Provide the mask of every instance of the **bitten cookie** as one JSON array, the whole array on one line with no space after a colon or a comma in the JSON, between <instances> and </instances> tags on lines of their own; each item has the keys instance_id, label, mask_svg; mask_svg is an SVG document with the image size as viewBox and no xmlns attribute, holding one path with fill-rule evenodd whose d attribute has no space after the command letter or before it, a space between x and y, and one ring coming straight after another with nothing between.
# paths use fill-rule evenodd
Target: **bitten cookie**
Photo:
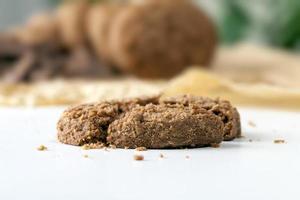
<instances>
[{"instance_id":1,"label":"bitten cookie","mask_svg":"<svg viewBox=\"0 0 300 200\"><path fill-rule=\"evenodd\" d=\"M111 31L109 39L110 48L114 59L118 67L125 72L134 74L140 77L153 78L171 77L179 73L187 67L192 65L207 66L210 62L212 58L216 44L216 36L214 28L207 16L196 6L188 1L155 1L142 4L131 5L124 9L115 17L114 22L111 26Z\"/></svg>"},{"instance_id":2,"label":"bitten cookie","mask_svg":"<svg viewBox=\"0 0 300 200\"><path fill-rule=\"evenodd\" d=\"M180 96L164 99L158 97L146 98L139 98L120 101L100 102L101 103L79 105L66 110L62 115L57 126L59 141L67 144L76 145L81 145L100 142L106 145L114 145L120 148L134 148L138 147L155 148L169 148L192 147L204 146L216 143L220 143L224 140L231 140L240 135L239 113L226 101L190 96Z\"/></svg>"}]
</instances>

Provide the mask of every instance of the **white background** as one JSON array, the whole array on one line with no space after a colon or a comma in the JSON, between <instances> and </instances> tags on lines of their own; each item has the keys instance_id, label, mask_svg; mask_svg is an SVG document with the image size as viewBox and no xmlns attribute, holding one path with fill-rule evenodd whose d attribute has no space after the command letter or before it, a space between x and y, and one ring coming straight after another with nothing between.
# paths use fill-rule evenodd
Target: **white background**
<instances>
[{"instance_id":1,"label":"white background","mask_svg":"<svg viewBox=\"0 0 300 200\"><path fill-rule=\"evenodd\" d=\"M234 200L273 199L300 199L300 113L281 112L246 108L240 109L242 119L243 133L245 137L231 142L223 142L220 148L207 148L175 150L149 150L145 152L138 152L146 157L144 161L134 161L133 156L136 152L132 150L93 150L85 151L78 147L57 143L55 125L63 108L0 108L0 200L16 199L45 200L61 199L65 200L100 199L144 200L165 199L227 199ZM42 144L48 147L48 151L37 151L37 147ZM284 139L286 144L274 144L273 139ZM249 126L249 120L255 123L256 127ZM165 158L161 159L158 154L164 153ZM88 154L88 158L83 157Z\"/></svg>"}]
</instances>

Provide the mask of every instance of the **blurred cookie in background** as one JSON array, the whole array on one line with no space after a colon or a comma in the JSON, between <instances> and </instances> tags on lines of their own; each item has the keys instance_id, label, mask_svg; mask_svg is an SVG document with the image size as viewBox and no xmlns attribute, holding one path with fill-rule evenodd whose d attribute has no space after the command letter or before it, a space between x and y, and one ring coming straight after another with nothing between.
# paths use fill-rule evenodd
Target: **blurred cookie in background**
<instances>
[{"instance_id":1,"label":"blurred cookie in background","mask_svg":"<svg viewBox=\"0 0 300 200\"><path fill-rule=\"evenodd\" d=\"M86 33L84 25L85 23L85 17L87 13L88 9L90 5L85 1L66 1L57 8L56 14L57 22L58 22L60 38L65 46L69 48L73 48L77 47L84 46L86 41Z\"/></svg>"},{"instance_id":2,"label":"blurred cookie in background","mask_svg":"<svg viewBox=\"0 0 300 200\"><path fill-rule=\"evenodd\" d=\"M58 77L73 78L103 78L108 74L112 77L117 74L126 75L133 75L139 78L148 78L163 79L173 77L191 65L204 67L208 66L213 57L217 41L214 26L206 14L189 0L178 0L174 1L166 0L161 1L155 0L146 0L145 2L133 3L89 3L85 1L70 1L64 2L52 13L43 13L34 16L16 31L8 33L16 36L20 45L25 45L26 49L22 50L17 60L22 60L21 64L10 63L8 79L12 83L28 81L46 80Z\"/></svg>"},{"instance_id":3,"label":"blurred cookie in background","mask_svg":"<svg viewBox=\"0 0 300 200\"><path fill-rule=\"evenodd\" d=\"M217 41L215 30L213 24L205 14L195 5L188 1L158 1L154 0L128 6L128 8L122 10L116 17L113 24L111 24L110 40L109 44L114 59L121 70L126 73L133 74L139 77L146 78L169 78L179 73L184 69L191 65L208 66L213 56Z\"/></svg>"},{"instance_id":4,"label":"blurred cookie in background","mask_svg":"<svg viewBox=\"0 0 300 200\"><path fill-rule=\"evenodd\" d=\"M91 47L99 57L102 61L108 65L113 65L114 62L112 57L112 53L110 49L109 43L110 31L111 26L115 18L120 11L126 7L121 4L114 3L108 4L98 3L90 8L88 12L86 21L88 26L86 26L89 43Z\"/></svg>"},{"instance_id":5,"label":"blurred cookie in background","mask_svg":"<svg viewBox=\"0 0 300 200\"><path fill-rule=\"evenodd\" d=\"M58 34L59 29L58 24L56 18L53 14L45 12L43 12L38 14L34 15L30 18L28 20L22 27L17 28L14 30L12 30L11 34L13 34L23 43L30 46L39 45L46 43L50 41L55 41L59 39Z\"/></svg>"}]
</instances>

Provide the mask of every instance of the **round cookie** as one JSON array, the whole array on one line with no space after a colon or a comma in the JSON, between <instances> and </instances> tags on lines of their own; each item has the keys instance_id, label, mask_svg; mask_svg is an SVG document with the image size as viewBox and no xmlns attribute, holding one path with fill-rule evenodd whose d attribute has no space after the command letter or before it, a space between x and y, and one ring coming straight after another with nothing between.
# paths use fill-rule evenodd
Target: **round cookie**
<instances>
[{"instance_id":1,"label":"round cookie","mask_svg":"<svg viewBox=\"0 0 300 200\"><path fill-rule=\"evenodd\" d=\"M87 28L88 39L92 47L95 51L101 61L107 64L113 64L110 48L108 43L109 39L108 40L110 33L110 28L113 21L118 12L123 8L122 4L105 4L102 3L95 5L90 8L87 15L87 25L86 30Z\"/></svg>"},{"instance_id":2,"label":"round cookie","mask_svg":"<svg viewBox=\"0 0 300 200\"><path fill-rule=\"evenodd\" d=\"M111 31L109 39L110 48L114 59L120 69L126 72L134 74L140 77L151 78L165 78L174 76L190 65L195 65L204 66L208 65L213 55L216 44L216 37L214 27L206 15L195 5L187 1L162 1L163 3L156 1L150 2L142 4L131 5L121 11L116 17L111 27Z\"/></svg>"},{"instance_id":3,"label":"round cookie","mask_svg":"<svg viewBox=\"0 0 300 200\"><path fill-rule=\"evenodd\" d=\"M228 130L234 130L232 126L227 125L233 121L230 118L226 123L220 114L218 101L209 99L190 96L182 96L161 100L157 97L147 98L140 98L118 101L103 102L92 104L85 104L70 108L63 113L57 125L58 135L58 140L66 144L77 145L81 145L93 143L103 143L106 145L114 145L121 148L134 148L138 147L155 148L199 147L222 142ZM224 113L230 113L231 106L224 106Z\"/></svg>"}]
</instances>

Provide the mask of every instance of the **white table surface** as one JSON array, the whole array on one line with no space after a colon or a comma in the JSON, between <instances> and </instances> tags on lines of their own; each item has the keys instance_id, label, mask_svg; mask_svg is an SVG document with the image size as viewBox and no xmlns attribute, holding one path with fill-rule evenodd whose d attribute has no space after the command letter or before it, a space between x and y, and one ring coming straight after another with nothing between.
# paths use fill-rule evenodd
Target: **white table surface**
<instances>
[{"instance_id":1,"label":"white table surface","mask_svg":"<svg viewBox=\"0 0 300 200\"><path fill-rule=\"evenodd\" d=\"M132 150L91 150L87 151L77 147L60 144L56 139L56 122L63 108L0 108L0 200L17 199L40 200L69 199L73 200L92 199L106 200L115 199L129 200L182 199L220 199L241 200L268 199L272 200L287 199L300 199L300 113L294 113L244 108L240 108L244 138L229 142L223 142L220 148L207 148L175 150L149 150L145 152L139 152L145 156L145 161L134 161L133 156L136 152ZM42 144L48 147L48 151L38 151L37 147ZM284 139L286 144L274 144L273 139ZM255 123L256 127L248 125L249 120ZM160 153L164 154L166 158L159 158ZM254 142L249 142L250 138ZM88 154L88 158L83 157Z\"/></svg>"}]
</instances>

